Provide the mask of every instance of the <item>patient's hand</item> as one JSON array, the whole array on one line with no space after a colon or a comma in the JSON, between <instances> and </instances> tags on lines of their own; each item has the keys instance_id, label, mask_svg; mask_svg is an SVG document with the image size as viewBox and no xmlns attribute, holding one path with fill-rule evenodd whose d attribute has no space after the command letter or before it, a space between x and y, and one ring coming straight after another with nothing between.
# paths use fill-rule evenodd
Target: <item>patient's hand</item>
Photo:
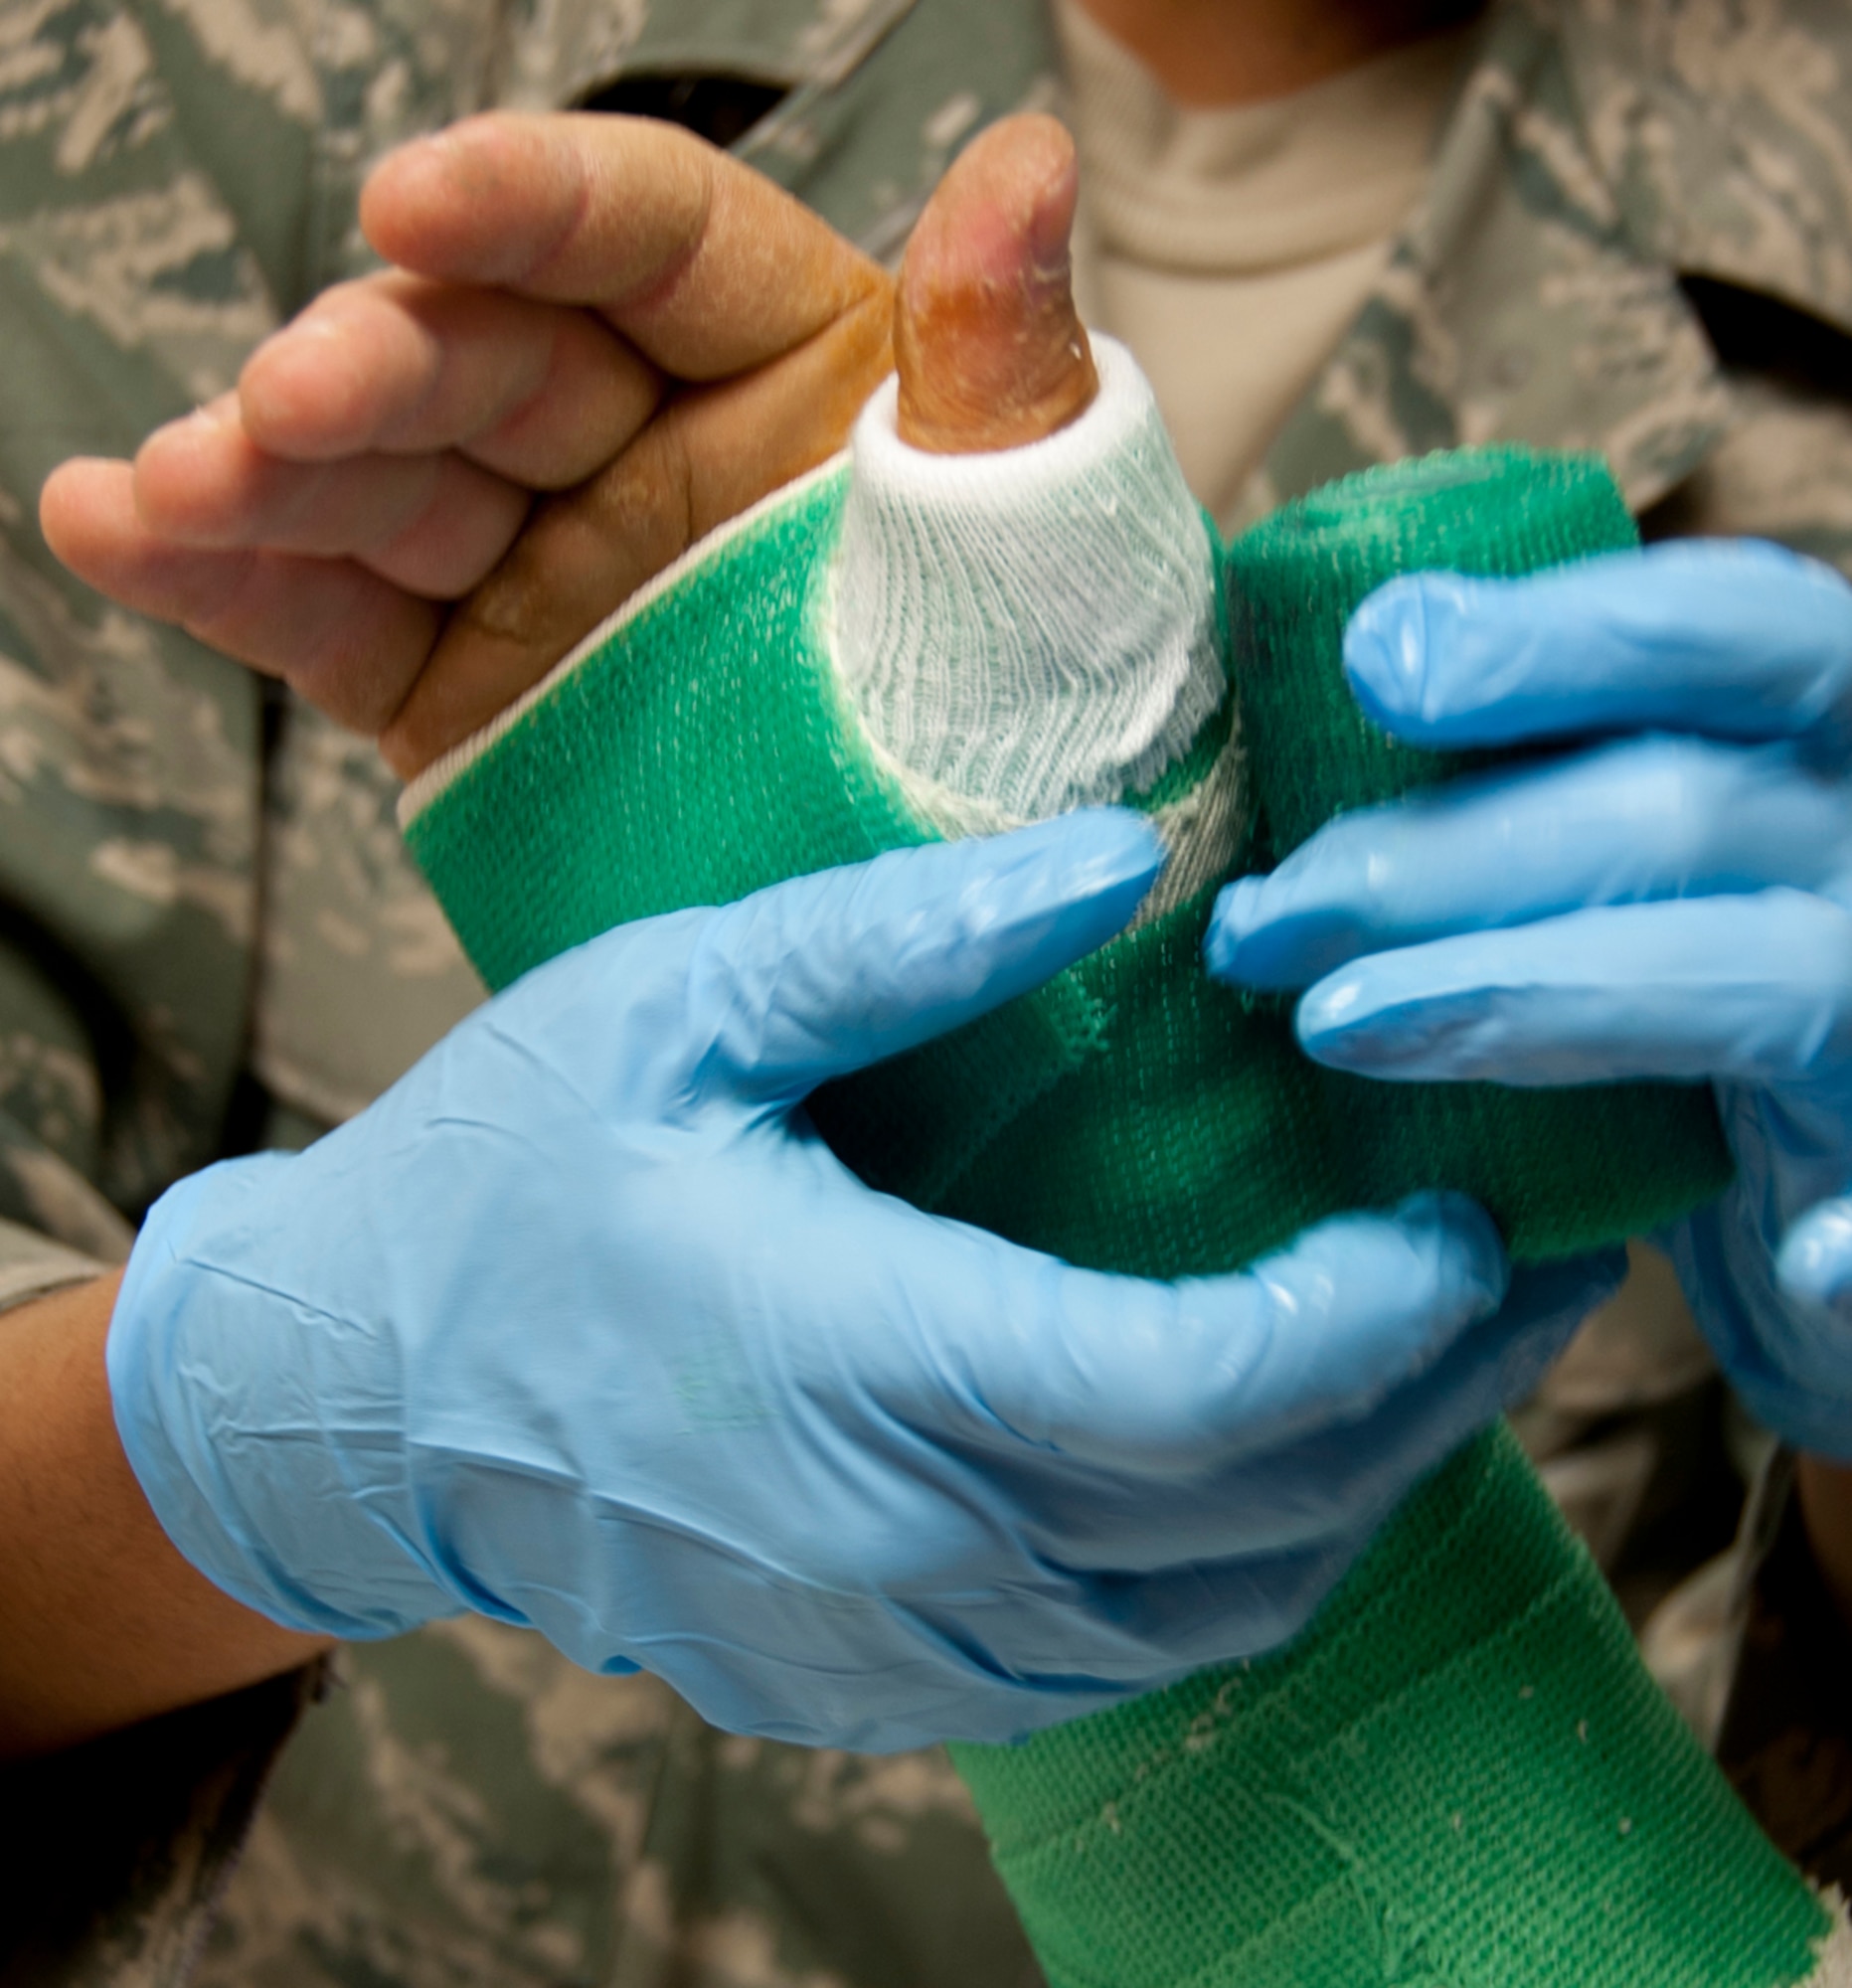
<instances>
[{"instance_id":1,"label":"patient's hand","mask_svg":"<svg viewBox=\"0 0 1852 1988\"><path fill-rule=\"evenodd\" d=\"M1093 371L1068 292L1066 246L1075 197L1073 146L1049 118L1012 118L970 146L926 212L903 273L900 311L887 275L769 182L671 126L617 117L489 115L404 148L376 170L362 202L363 227L395 269L333 289L253 354L234 395L151 435L133 462L72 461L47 481L41 514L52 549L91 584L288 682L345 724L376 735L395 769L411 775L519 696L606 614L704 533L834 451L899 344L907 437L941 451L1006 446L1053 430L1091 399Z\"/></svg>"}]
</instances>

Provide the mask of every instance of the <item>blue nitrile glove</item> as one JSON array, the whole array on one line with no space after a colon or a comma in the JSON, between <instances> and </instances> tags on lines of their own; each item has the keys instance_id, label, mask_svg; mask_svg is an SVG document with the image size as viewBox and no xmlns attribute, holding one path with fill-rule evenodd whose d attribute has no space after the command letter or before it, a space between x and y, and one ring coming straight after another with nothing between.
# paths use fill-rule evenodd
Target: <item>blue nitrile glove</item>
<instances>
[{"instance_id":1,"label":"blue nitrile glove","mask_svg":"<svg viewBox=\"0 0 1852 1988\"><path fill-rule=\"evenodd\" d=\"M1278 1639L1298 1624L1411 1479L1536 1378L1591 1295L1587 1272L1534 1284L1493 1322L1508 1276L1491 1225L1471 1205L1431 1197L1395 1217L1332 1221L1251 1273L1171 1286L1079 1271L867 1190L821 1144L800 1105L813 1085L975 1017L1099 944L1125 921L1160 867L1156 841L1134 816L1108 811L796 881L736 905L633 923L542 967L465 1022L369 1110L304 1153L218 1165L157 1203L132 1256L107 1345L114 1409L134 1472L181 1552L231 1594L284 1624L345 1637L385 1636L461 1607L536 1626L583 1666L656 1671L724 1728L883 1750L948 1736L1008 1737Z\"/></svg>"},{"instance_id":2,"label":"blue nitrile glove","mask_svg":"<svg viewBox=\"0 0 1852 1988\"><path fill-rule=\"evenodd\" d=\"M1320 1062L1381 1077L1486 1079L1534 1085L1640 1077L1714 1080L1740 1173L1731 1191L1665 1237L1696 1312L1728 1374L1759 1417L1798 1446L1852 1458L1852 587L1828 568L1759 542L1693 542L1599 559L1519 581L1475 581L1438 574L1396 580L1366 599L1348 629L1344 664L1364 710L1410 743L1446 748L1633 733L1538 765L1459 780L1427 796L1336 820L1269 876L1230 887L1211 931L1211 969L1257 987L1310 987L1297 1010L1300 1041Z\"/></svg>"}]
</instances>

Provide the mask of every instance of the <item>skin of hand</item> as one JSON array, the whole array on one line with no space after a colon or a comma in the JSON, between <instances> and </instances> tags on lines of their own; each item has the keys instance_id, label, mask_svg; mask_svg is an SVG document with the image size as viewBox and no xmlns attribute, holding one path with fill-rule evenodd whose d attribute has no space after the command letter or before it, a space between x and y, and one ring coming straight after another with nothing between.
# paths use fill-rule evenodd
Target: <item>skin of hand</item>
<instances>
[{"instance_id":1,"label":"skin of hand","mask_svg":"<svg viewBox=\"0 0 1852 1988\"><path fill-rule=\"evenodd\" d=\"M619 116L490 113L405 147L378 166L361 199L362 228L393 269L328 291L252 357L235 392L150 436L132 463L78 458L47 480L40 519L53 552L96 588L287 682L343 724L378 738L389 764L409 778L502 710L690 543L838 448L866 397L897 357L903 377L901 433L921 447L950 451L1008 446L1053 431L1093 397L1093 365L1067 293L1067 245L1075 192L1072 142L1050 118L1023 115L991 127L955 162L916 230L897 307L887 275L763 178L672 126ZM1298 88L1470 12L1475 0L1343 0L1311 9L1279 0L1232 9L1219 0L1087 0L1102 24L1155 67L1182 100L1240 101Z\"/></svg>"},{"instance_id":2,"label":"skin of hand","mask_svg":"<svg viewBox=\"0 0 1852 1988\"><path fill-rule=\"evenodd\" d=\"M1326 0L1319 6L1296 0L1080 0L1088 14L1150 69L1176 102L1199 108L1259 101L1301 90L1403 45L1472 17L1484 0Z\"/></svg>"},{"instance_id":3,"label":"skin of hand","mask_svg":"<svg viewBox=\"0 0 1852 1988\"><path fill-rule=\"evenodd\" d=\"M1306 989L1296 1010L1299 1041L1322 1063L1388 1079L1565 1083L1641 1078L1711 1081L1739 1168L1735 1185L1663 1237L1719 1361L1756 1415L1797 1447L1852 1462L1852 587L1830 568L1759 542L1681 542L1503 582L1428 574L1394 581L1364 602L1347 631L1344 666L1365 713L1415 746L1576 746L1331 823L1269 876L1240 881L1223 894L1208 943L1213 971L1251 986ZM1819 1472L1809 1511L1824 1520L1845 1476Z\"/></svg>"},{"instance_id":4,"label":"skin of hand","mask_svg":"<svg viewBox=\"0 0 1852 1988\"><path fill-rule=\"evenodd\" d=\"M103 1347L120 1278L111 1275L0 1312L0 1759L47 1751L300 1665L327 1646L327 1639L288 1630L235 1601L188 1563L163 1533L126 1459L112 1416Z\"/></svg>"},{"instance_id":5,"label":"skin of hand","mask_svg":"<svg viewBox=\"0 0 1852 1988\"><path fill-rule=\"evenodd\" d=\"M1070 244L1078 194L1078 163L1070 134L1051 117L1022 115L995 125L975 139L943 179L911 237L898 283L894 340L899 379L897 429L903 441L934 453L980 453L1043 440L1083 413L1097 392L1097 375L1073 299Z\"/></svg>"},{"instance_id":6,"label":"skin of hand","mask_svg":"<svg viewBox=\"0 0 1852 1988\"><path fill-rule=\"evenodd\" d=\"M404 148L377 168L362 197L362 226L395 269L332 289L252 355L235 393L151 435L133 462L75 459L47 480L40 515L52 550L93 586L278 677L352 729L376 735L394 770L410 777L531 686L607 614L697 539L841 446L860 406L890 368L898 320L906 415L928 447L1008 446L1059 426L1093 396L1093 367L1068 294L1066 245L1076 192L1072 141L1052 118L1024 115L991 128L955 164L921 222L898 306L887 274L762 177L669 125L618 116L489 114Z\"/></svg>"},{"instance_id":7,"label":"skin of hand","mask_svg":"<svg viewBox=\"0 0 1852 1988\"><path fill-rule=\"evenodd\" d=\"M377 167L361 200L362 227L394 270L332 289L251 357L234 395L151 435L132 464L84 459L63 465L44 487L40 516L52 549L93 586L278 677L352 728L378 736L389 763L409 776L495 714L692 541L834 451L891 361L892 284L884 272L768 181L673 126L624 116L492 114L407 146Z\"/></svg>"}]
</instances>

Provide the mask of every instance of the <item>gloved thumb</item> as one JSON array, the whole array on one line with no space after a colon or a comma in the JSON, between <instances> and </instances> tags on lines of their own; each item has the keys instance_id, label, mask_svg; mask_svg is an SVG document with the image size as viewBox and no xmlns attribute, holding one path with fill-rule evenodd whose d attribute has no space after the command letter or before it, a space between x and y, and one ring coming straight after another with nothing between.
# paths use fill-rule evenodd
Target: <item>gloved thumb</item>
<instances>
[{"instance_id":1,"label":"gloved thumb","mask_svg":"<svg viewBox=\"0 0 1852 1988\"><path fill-rule=\"evenodd\" d=\"M1777 1279L1788 1295L1823 1309L1834 1308L1852 1315L1852 1197L1830 1199L1814 1206L1793 1225L1783 1242L1776 1260Z\"/></svg>"},{"instance_id":2,"label":"gloved thumb","mask_svg":"<svg viewBox=\"0 0 1852 1988\"><path fill-rule=\"evenodd\" d=\"M1029 113L1002 120L974 140L948 171L927 205L909 244L896 294L895 353L899 377L898 431L903 441L932 453L978 453L1034 442L1065 426L1091 404L1098 387L1092 354L1073 302L1069 247L1078 190L1077 154L1067 130L1050 116Z\"/></svg>"},{"instance_id":3,"label":"gloved thumb","mask_svg":"<svg viewBox=\"0 0 1852 1988\"><path fill-rule=\"evenodd\" d=\"M690 961L687 998L691 1039L704 1044L703 1074L737 1095L763 1104L794 1104L817 1085L945 1033L1029 990L1103 943L1123 926L1163 868L1163 846L1145 819L1124 809L1094 809L1066 815L1007 834L891 852L865 864L810 875L773 887L712 914Z\"/></svg>"}]
</instances>

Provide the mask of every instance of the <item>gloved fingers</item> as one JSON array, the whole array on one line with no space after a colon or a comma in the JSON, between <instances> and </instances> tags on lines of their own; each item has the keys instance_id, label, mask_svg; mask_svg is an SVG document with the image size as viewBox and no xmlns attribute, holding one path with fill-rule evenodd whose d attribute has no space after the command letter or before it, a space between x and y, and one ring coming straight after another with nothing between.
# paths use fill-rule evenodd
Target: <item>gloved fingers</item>
<instances>
[{"instance_id":1,"label":"gloved fingers","mask_svg":"<svg viewBox=\"0 0 1852 1988\"><path fill-rule=\"evenodd\" d=\"M1777 888L1749 896L1587 910L1507 931L1474 932L1360 958L1319 981L1299 1002L1295 1029L1308 1055L1334 1068L1397 1080L1485 1080L1528 1086L1648 1078L1735 1079L1754 1084L1807 1082L1852 1054L1852 916L1832 901Z\"/></svg>"},{"instance_id":2,"label":"gloved fingers","mask_svg":"<svg viewBox=\"0 0 1852 1988\"><path fill-rule=\"evenodd\" d=\"M1218 1481L1221 1505L1240 1501L1254 1530L1250 1537L1278 1549L1302 1549L1373 1526L1426 1474L1479 1430L1532 1395L1588 1315L1617 1290L1625 1274L1625 1252L1618 1247L1557 1262L1522 1266L1513 1271L1506 1301L1494 1318L1461 1335L1433 1366L1389 1396L1367 1420L1350 1429L1330 1425L1267 1458L1259 1458Z\"/></svg>"},{"instance_id":3,"label":"gloved fingers","mask_svg":"<svg viewBox=\"0 0 1852 1988\"><path fill-rule=\"evenodd\" d=\"M1742 1161L1737 1181L1728 1192L1660 1232L1654 1239L1667 1250L1720 1368L1753 1416L1795 1448L1852 1455L1852 1307L1833 1295L1838 1248L1826 1235L1815 1232L1821 1259L1808 1264L1808 1229L1817 1214L1823 1226L1852 1219L1852 1207L1836 1196L1807 1208L1807 1195L1797 1197L1802 1212L1781 1239L1781 1206L1795 1207L1788 1170L1758 1145L1754 1119L1741 1111L1745 1098L1726 1089L1720 1101ZM1754 1100L1761 1111L1782 1112L1778 1099L1767 1091Z\"/></svg>"},{"instance_id":4,"label":"gloved fingers","mask_svg":"<svg viewBox=\"0 0 1852 1988\"><path fill-rule=\"evenodd\" d=\"M1382 1513L1372 1523L1308 1549L1201 1563L1135 1578L1090 1582L1087 1609L1069 1631L1071 1658L1091 1677L1120 1682L1140 1690L1156 1689L1203 1667L1263 1656L1297 1636L1368 1545Z\"/></svg>"},{"instance_id":5,"label":"gloved fingers","mask_svg":"<svg viewBox=\"0 0 1852 1988\"><path fill-rule=\"evenodd\" d=\"M975 1232L984 1265L955 1275L945 1257L908 1278L915 1341L906 1374L918 1400L888 1402L889 1409L928 1433L986 1441L1015 1467L1045 1456L1056 1479L1079 1465L1162 1483L1198 1480L1332 1424L1355 1430L1387 1397L1436 1361L1465 1330L1494 1312L1506 1293L1508 1266L1488 1217L1461 1196L1427 1194L1392 1215L1335 1217L1244 1272L1167 1284L1075 1269ZM943 1405L965 1405L950 1420Z\"/></svg>"},{"instance_id":6,"label":"gloved fingers","mask_svg":"<svg viewBox=\"0 0 1852 1988\"><path fill-rule=\"evenodd\" d=\"M1775 1255L1775 1283L1788 1304L1764 1326L1764 1351L1777 1371L1782 1399L1770 1424L1800 1446L1842 1461L1852 1459L1852 1197L1841 1196L1816 1204L1790 1226Z\"/></svg>"},{"instance_id":7,"label":"gloved fingers","mask_svg":"<svg viewBox=\"0 0 1852 1988\"><path fill-rule=\"evenodd\" d=\"M1836 1314L1845 1321L1848 1338L1842 1364L1852 1379L1852 1197L1838 1197L1819 1203L1791 1225L1776 1254L1775 1268L1778 1285L1792 1299Z\"/></svg>"},{"instance_id":8,"label":"gloved fingers","mask_svg":"<svg viewBox=\"0 0 1852 1988\"><path fill-rule=\"evenodd\" d=\"M1078 1584L1060 1594L1061 1614L1050 1632L1040 1610L995 1633L995 1646L1019 1673L1072 1668L1090 1676L1149 1684L1208 1663L1260 1653L1294 1635L1384 1522L1420 1480L1500 1413L1532 1394L1590 1310L1612 1294L1624 1274L1624 1254L1618 1250L1517 1272L1499 1318L1461 1336L1430 1371L1399 1391L1370 1420L1353 1429L1327 1428L1297 1447L1216 1478L1190 1506L1166 1498L1148 1543L1088 1538L1066 1543L1032 1530L1028 1542L1053 1566L1066 1566ZM1164 1553L1111 1561L1112 1547L1141 1543ZM1041 1626L1051 1647L1028 1640Z\"/></svg>"},{"instance_id":9,"label":"gloved fingers","mask_svg":"<svg viewBox=\"0 0 1852 1988\"><path fill-rule=\"evenodd\" d=\"M1852 1263L1848 1263L1847 1235L1852 1229L1852 1199L1837 1196L1814 1206L1792 1223L1768 1263L1764 1256L1764 1223L1772 1212L1752 1193L1753 1170L1735 1191L1676 1226L1666 1239L1682 1281L1694 1294L1694 1312L1734 1390L1759 1421L1797 1448L1842 1458L1852 1456Z\"/></svg>"},{"instance_id":10,"label":"gloved fingers","mask_svg":"<svg viewBox=\"0 0 1852 1988\"><path fill-rule=\"evenodd\" d=\"M1344 644L1345 673L1366 713L1408 742L1435 747L1501 745L1603 731L1660 728L1742 739L1800 737L1820 730L1837 739L1852 708L1852 586L1825 565L1758 541L1698 541L1614 554L1517 580L1476 580L1440 573L1402 577L1371 593L1351 618Z\"/></svg>"},{"instance_id":11,"label":"gloved fingers","mask_svg":"<svg viewBox=\"0 0 1852 1988\"><path fill-rule=\"evenodd\" d=\"M1029 1601L1013 1596L1004 1611L981 1601L969 1612L956 1604L930 1603L910 1609L908 1618L944 1650L946 1669L976 1659L966 1692L985 1730L964 1727L949 1737L1007 1739L1072 1718L1122 1696L1154 1691L1210 1664L1240 1660L1271 1649L1298 1632L1369 1541L1370 1528L1340 1539L1323 1538L1314 1549L1171 1566L1151 1574L1101 1574L1050 1578L1049 1589ZM990 1690L977 1689L989 1674Z\"/></svg>"},{"instance_id":12,"label":"gloved fingers","mask_svg":"<svg viewBox=\"0 0 1852 1988\"><path fill-rule=\"evenodd\" d=\"M1754 891L1775 885L1826 890L1852 868L1852 792L1803 765L1788 746L1734 746L1688 738L1658 736L1621 742L1551 763L1465 779L1404 801L1339 817L1267 875L1240 879L1222 893L1205 946L1211 971L1223 978L1263 989L1301 987L1359 955L1488 927L1517 925L1590 906Z\"/></svg>"},{"instance_id":13,"label":"gloved fingers","mask_svg":"<svg viewBox=\"0 0 1852 1988\"><path fill-rule=\"evenodd\" d=\"M1076 1471L1042 1489L1026 1471L1008 1478L1026 1543L1046 1561L1078 1570L1142 1575L1202 1563L1323 1552L1333 1542L1369 1528L1424 1475L1473 1434L1533 1393L1588 1313L1615 1291L1624 1273L1624 1255L1617 1250L1515 1271L1508 1298L1496 1317L1461 1333L1431 1366L1395 1388L1363 1419L1327 1422L1288 1444L1243 1457L1229 1467L1187 1483L1157 1484L1148 1476L1120 1478L1122 1501Z\"/></svg>"},{"instance_id":14,"label":"gloved fingers","mask_svg":"<svg viewBox=\"0 0 1852 1988\"><path fill-rule=\"evenodd\" d=\"M942 1035L1029 990L1106 941L1122 927L1163 867L1163 845L1142 818L1125 810L1095 808L1003 835L892 852L868 862L774 886L712 915L690 959L687 994L688 1039L697 1062L697 1092L717 1083L730 1095L773 1106L791 1105L820 1083Z\"/></svg>"}]
</instances>

